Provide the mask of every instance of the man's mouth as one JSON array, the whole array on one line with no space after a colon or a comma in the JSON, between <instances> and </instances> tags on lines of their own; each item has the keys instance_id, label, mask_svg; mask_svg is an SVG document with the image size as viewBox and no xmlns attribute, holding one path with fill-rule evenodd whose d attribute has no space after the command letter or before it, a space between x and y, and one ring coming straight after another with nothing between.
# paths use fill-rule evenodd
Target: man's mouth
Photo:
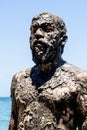
<instances>
[{"instance_id":1,"label":"man's mouth","mask_svg":"<svg viewBox=\"0 0 87 130\"><path fill-rule=\"evenodd\" d=\"M36 54L40 55L45 54L47 47L46 43L40 40L38 40L34 42L34 50L36 53Z\"/></svg>"},{"instance_id":2,"label":"man's mouth","mask_svg":"<svg viewBox=\"0 0 87 130\"><path fill-rule=\"evenodd\" d=\"M51 42L49 41L48 43L45 38L45 40L41 38L40 40L35 40L33 43L32 49L33 55L33 57L34 61L38 64L45 64L51 62L52 62L52 59L53 61L55 54L56 56L56 51L55 51L53 46L52 45L54 44L46 44Z\"/></svg>"}]
</instances>

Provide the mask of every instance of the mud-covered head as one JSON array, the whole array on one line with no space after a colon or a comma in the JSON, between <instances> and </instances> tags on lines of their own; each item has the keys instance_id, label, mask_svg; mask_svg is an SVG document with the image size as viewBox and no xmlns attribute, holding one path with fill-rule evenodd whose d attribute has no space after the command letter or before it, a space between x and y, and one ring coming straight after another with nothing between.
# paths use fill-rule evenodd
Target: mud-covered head
<instances>
[{"instance_id":1,"label":"mud-covered head","mask_svg":"<svg viewBox=\"0 0 87 130\"><path fill-rule=\"evenodd\" d=\"M46 12L40 14L35 16L32 20L31 28L29 29L31 29L30 42L30 47L32 51L33 61L38 65L54 63L55 61L60 59L61 54L63 53L63 49L67 39L66 32L67 32L64 21L59 17L53 14Z\"/></svg>"}]
</instances>

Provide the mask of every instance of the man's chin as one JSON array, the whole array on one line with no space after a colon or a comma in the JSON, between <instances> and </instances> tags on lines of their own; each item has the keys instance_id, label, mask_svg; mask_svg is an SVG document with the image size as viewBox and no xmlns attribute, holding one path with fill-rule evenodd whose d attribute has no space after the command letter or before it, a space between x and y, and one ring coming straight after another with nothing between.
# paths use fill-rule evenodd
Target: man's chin
<instances>
[{"instance_id":1,"label":"man's chin","mask_svg":"<svg viewBox=\"0 0 87 130\"><path fill-rule=\"evenodd\" d=\"M45 55L36 56L33 58L35 63L38 65L47 64L51 63L51 65L54 61L54 57L53 59L52 56L49 57L44 54Z\"/></svg>"},{"instance_id":2,"label":"man's chin","mask_svg":"<svg viewBox=\"0 0 87 130\"><path fill-rule=\"evenodd\" d=\"M49 63L47 62L42 60L38 60L33 62L37 63L35 64L39 66L44 65Z\"/></svg>"}]
</instances>

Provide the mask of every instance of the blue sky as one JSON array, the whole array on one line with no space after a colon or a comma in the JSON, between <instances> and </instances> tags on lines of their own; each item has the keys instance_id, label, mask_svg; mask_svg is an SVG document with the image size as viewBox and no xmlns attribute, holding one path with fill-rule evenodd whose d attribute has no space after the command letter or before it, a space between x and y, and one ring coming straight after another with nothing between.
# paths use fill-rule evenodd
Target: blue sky
<instances>
[{"instance_id":1,"label":"blue sky","mask_svg":"<svg viewBox=\"0 0 87 130\"><path fill-rule=\"evenodd\" d=\"M66 44L64 52L63 57L66 61L86 70L87 70L87 0L30 0L32 1L26 0L14 0L16 1L8 0L1 0L0 3L0 96L10 96L10 87L12 78L14 74L24 69L32 67L35 64L33 63L29 44L30 26L32 18L37 14L42 12L45 11L51 12L56 14L63 18L66 24L68 32L67 31L68 39L68 40Z\"/></svg>"}]
</instances>

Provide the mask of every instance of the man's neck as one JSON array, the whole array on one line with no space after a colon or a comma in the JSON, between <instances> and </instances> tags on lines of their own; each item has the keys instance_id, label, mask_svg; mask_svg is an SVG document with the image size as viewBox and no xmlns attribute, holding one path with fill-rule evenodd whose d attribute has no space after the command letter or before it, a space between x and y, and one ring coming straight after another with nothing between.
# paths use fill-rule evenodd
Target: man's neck
<instances>
[{"instance_id":1,"label":"man's neck","mask_svg":"<svg viewBox=\"0 0 87 130\"><path fill-rule=\"evenodd\" d=\"M54 70L58 67L64 64L65 62L62 58L58 61L59 60L52 62L54 63L51 62L44 64L39 65L39 67L42 72L49 73L49 72Z\"/></svg>"}]
</instances>

